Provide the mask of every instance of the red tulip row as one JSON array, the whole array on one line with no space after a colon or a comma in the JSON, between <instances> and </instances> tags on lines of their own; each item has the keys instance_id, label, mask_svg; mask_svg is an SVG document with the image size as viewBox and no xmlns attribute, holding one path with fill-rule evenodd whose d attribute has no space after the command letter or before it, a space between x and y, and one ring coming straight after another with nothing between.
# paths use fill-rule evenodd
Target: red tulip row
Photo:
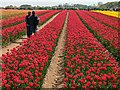
<instances>
[{"instance_id":1,"label":"red tulip row","mask_svg":"<svg viewBox=\"0 0 120 90\"><path fill-rule=\"evenodd\" d=\"M100 13L101 12L95 12L102 16L113 20L114 21L118 21L119 19L119 18L112 16Z\"/></svg>"},{"instance_id":2,"label":"red tulip row","mask_svg":"<svg viewBox=\"0 0 120 90\"><path fill-rule=\"evenodd\" d=\"M2 38L2 45L5 46L19 38L24 35L25 35L26 31L26 26L25 22L14 26L9 27L2 30L1 30L0 34L1 32Z\"/></svg>"},{"instance_id":3,"label":"red tulip row","mask_svg":"<svg viewBox=\"0 0 120 90\"><path fill-rule=\"evenodd\" d=\"M41 86L43 82L44 77L47 71L47 67L49 66L50 62L50 61L55 50L56 45L64 23L66 15L66 11L62 11L55 19L43 28L43 29L39 31L33 36L29 38L22 43L22 46L20 46L11 50L11 53L7 53L1 57L1 58L3 62L2 67L2 71L0 74L2 74L2 87L5 88L25 88L41 88ZM61 23L56 23L59 21Z\"/></svg>"},{"instance_id":4,"label":"red tulip row","mask_svg":"<svg viewBox=\"0 0 120 90\"><path fill-rule=\"evenodd\" d=\"M116 48L118 48L118 32L115 30L114 30L111 28L103 24L102 24L99 22L95 20L84 12L85 11L77 11L84 21L95 31L101 36L105 39L109 41L111 45L115 47Z\"/></svg>"},{"instance_id":5,"label":"red tulip row","mask_svg":"<svg viewBox=\"0 0 120 90\"><path fill-rule=\"evenodd\" d=\"M88 15L83 11L77 11L80 17L83 21L87 27L88 29L89 27L90 32L93 33L96 38L111 52L111 55L112 53L114 57L118 60L120 57L118 54L118 50L120 50L118 39L119 36L117 35L119 35L117 30L112 29L112 28L101 23L97 21Z\"/></svg>"},{"instance_id":6,"label":"red tulip row","mask_svg":"<svg viewBox=\"0 0 120 90\"><path fill-rule=\"evenodd\" d=\"M88 14L89 14L89 15L103 23L116 29L119 29L118 19L117 21L116 19L116 21L111 18L113 17L109 18L101 14L94 12L83 11ZM120 30L119 30L119 31L120 31Z\"/></svg>"},{"instance_id":7,"label":"red tulip row","mask_svg":"<svg viewBox=\"0 0 120 90\"><path fill-rule=\"evenodd\" d=\"M26 15L25 14L20 17L16 17L8 20L4 20L4 18L1 23L2 23L2 28L4 28L15 25L18 23L19 25L20 22L24 22L25 20ZM39 12L39 11L35 13L38 15L38 16L48 12L50 11L41 11Z\"/></svg>"},{"instance_id":8,"label":"red tulip row","mask_svg":"<svg viewBox=\"0 0 120 90\"><path fill-rule=\"evenodd\" d=\"M74 88L79 88L79 90L84 89L84 90L99 89L99 88L107 90L111 89L111 90L120 88L120 69L118 66L118 64L115 59L111 56L110 56L108 52L97 40L89 31L80 20L74 11L70 11L69 16L67 28L67 34L65 50L65 69L64 88L67 88L65 89L71 88L77 90Z\"/></svg>"},{"instance_id":9,"label":"red tulip row","mask_svg":"<svg viewBox=\"0 0 120 90\"><path fill-rule=\"evenodd\" d=\"M61 11L57 10L50 10L52 11L48 11L50 12L48 13L43 16L39 16L41 24L45 23L47 19L48 20L49 19L54 15L59 12ZM43 17L44 17L44 18L43 19ZM49 17L49 18L48 19L48 17Z\"/></svg>"},{"instance_id":10,"label":"red tulip row","mask_svg":"<svg viewBox=\"0 0 120 90\"><path fill-rule=\"evenodd\" d=\"M20 37L26 34L26 26L25 22L22 23L15 26L12 26L8 28L4 28L1 32L2 36L2 45L5 46L9 44L7 43L10 43L14 41ZM57 14L55 13L59 11L51 11L51 12L47 14L47 17L46 14L40 17L40 23L44 23L46 21L50 18L53 16L51 15Z\"/></svg>"}]
</instances>

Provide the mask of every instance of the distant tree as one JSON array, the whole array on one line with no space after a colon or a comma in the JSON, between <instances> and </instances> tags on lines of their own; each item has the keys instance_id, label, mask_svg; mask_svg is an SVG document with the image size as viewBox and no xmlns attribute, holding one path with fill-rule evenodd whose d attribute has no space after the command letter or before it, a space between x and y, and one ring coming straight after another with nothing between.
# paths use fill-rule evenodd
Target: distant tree
<instances>
[{"instance_id":1,"label":"distant tree","mask_svg":"<svg viewBox=\"0 0 120 90\"><path fill-rule=\"evenodd\" d=\"M22 5L21 4L20 9L25 9L28 10L26 9L31 10L34 8L30 5Z\"/></svg>"},{"instance_id":2,"label":"distant tree","mask_svg":"<svg viewBox=\"0 0 120 90\"><path fill-rule=\"evenodd\" d=\"M36 11L37 10L43 9L41 7L37 5L36 7Z\"/></svg>"},{"instance_id":3,"label":"distant tree","mask_svg":"<svg viewBox=\"0 0 120 90\"><path fill-rule=\"evenodd\" d=\"M12 7L15 9L18 9L18 7L16 6Z\"/></svg>"},{"instance_id":4,"label":"distant tree","mask_svg":"<svg viewBox=\"0 0 120 90\"><path fill-rule=\"evenodd\" d=\"M11 5L7 6L6 5L5 9L13 9L15 8Z\"/></svg>"},{"instance_id":5,"label":"distant tree","mask_svg":"<svg viewBox=\"0 0 120 90\"><path fill-rule=\"evenodd\" d=\"M98 6L97 4L98 7L104 4L102 3L104 2L98 2Z\"/></svg>"},{"instance_id":6,"label":"distant tree","mask_svg":"<svg viewBox=\"0 0 120 90\"><path fill-rule=\"evenodd\" d=\"M117 2L108 2L104 4L99 6L98 8L103 10L107 10L114 9L118 7L119 7L119 2L115 1Z\"/></svg>"}]
</instances>

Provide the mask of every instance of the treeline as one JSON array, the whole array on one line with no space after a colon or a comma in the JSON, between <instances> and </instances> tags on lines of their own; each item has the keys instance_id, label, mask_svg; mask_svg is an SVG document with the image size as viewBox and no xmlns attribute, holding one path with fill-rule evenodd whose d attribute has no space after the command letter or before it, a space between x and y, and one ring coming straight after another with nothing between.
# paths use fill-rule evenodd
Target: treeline
<instances>
[{"instance_id":1,"label":"treeline","mask_svg":"<svg viewBox=\"0 0 120 90\"><path fill-rule=\"evenodd\" d=\"M26 5L22 5L19 7L11 5L7 6L1 9L12 9L25 10L62 10L66 9L75 10L82 9L86 9L89 7L86 5L78 4L70 5L66 3L67 4L55 6L38 6Z\"/></svg>"},{"instance_id":2,"label":"treeline","mask_svg":"<svg viewBox=\"0 0 120 90\"><path fill-rule=\"evenodd\" d=\"M10 5L3 8L1 9L11 9L26 10L64 10L65 9L70 10L68 9L73 10L85 10L83 9L87 10L85 9L90 10L107 10L120 11L120 1L118 2L108 2L99 6L97 5L98 6L93 5L95 6L90 6L79 4L74 4L70 5L67 3L63 4L63 5L49 6L43 6L45 7L41 6L36 6L28 5L24 5L18 6L20 7Z\"/></svg>"},{"instance_id":3,"label":"treeline","mask_svg":"<svg viewBox=\"0 0 120 90\"><path fill-rule=\"evenodd\" d=\"M115 1L117 2L108 2L104 4L99 6L99 7L96 8L102 10L107 10L120 11L120 0L119 2Z\"/></svg>"}]
</instances>

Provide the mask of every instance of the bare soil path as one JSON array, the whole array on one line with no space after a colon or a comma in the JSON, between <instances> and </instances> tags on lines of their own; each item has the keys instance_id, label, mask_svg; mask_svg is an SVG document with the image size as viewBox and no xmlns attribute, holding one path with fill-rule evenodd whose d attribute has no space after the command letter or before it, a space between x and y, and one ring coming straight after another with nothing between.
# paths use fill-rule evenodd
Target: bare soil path
<instances>
[{"instance_id":1,"label":"bare soil path","mask_svg":"<svg viewBox=\"0 0 120 90\"><path fill-rule=\"evenodd\" d=\"M56 48L54 55L52 59L46 75L44 79L43 86L42 84L42 89L44 90L44 88L49 88L53 89L58 88L63 88L64 83L63 85L64 73L64 62L63 58L60 57L63 56L63 52L65 44L66 32L68 18L68 14L67 12L65 23L63 27L63 29L58 42L58 46Z\"/></svg>"},{"instance_id":2,"label":"bare soil path","mask_svg":"<svg viewBox=\"0 0 120 90\"><path fill-rule=\"evenodd\" d=\"M0 55L1 57L3 53L4 54L8 52L10 52L10 50L11 50L16 47L20 45L24 39L25 40L27 37L27 35L24 35L26 36L22 36L19 40L18 38L14 43L12 43L9 45L3 48L0 48ZM55 18L59 13L55 15L44 24L39 27L38 30L38 31L42 29L43 27L44 29L44 25L45 26ZM9 51L8 50L9 48Z\"/></svg>"}]
</instances>

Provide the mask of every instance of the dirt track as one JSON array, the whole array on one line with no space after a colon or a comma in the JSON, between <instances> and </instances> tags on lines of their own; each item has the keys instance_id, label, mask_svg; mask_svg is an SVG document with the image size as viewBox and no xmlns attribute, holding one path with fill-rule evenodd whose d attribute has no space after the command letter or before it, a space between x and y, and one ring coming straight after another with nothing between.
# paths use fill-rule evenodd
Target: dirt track
<instances>
[{"instance_id":1,"label":"dirt track","mask_svg":"<svg viewBox=\"0 0 120 90\"><path fill-rule=\"evenodd\" d=\"M48 69L47 74L46 74L42 88L62 88L63 86L64 72L64 62L63 58L60 57L63 56L63 51L65 43L66 32L66 28L68 19L68 12L67 14L64 26L58 42L58 46L56 48L55 53L51 61L50 66Z\"/></svg>"}]
</instances>

